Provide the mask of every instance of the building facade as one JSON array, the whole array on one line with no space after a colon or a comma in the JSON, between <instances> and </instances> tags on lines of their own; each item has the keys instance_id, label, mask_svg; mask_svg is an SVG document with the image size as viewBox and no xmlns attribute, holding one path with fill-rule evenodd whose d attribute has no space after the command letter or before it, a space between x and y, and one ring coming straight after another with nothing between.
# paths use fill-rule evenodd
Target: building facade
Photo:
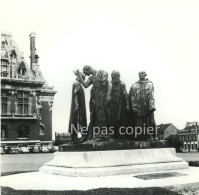
<instances>
[{"instance_id":1,"label":"building facade","mask_svg":"<svg viewBox=\"0 0 199 195\"><path fill-rule=\"evenodd\" d=\"M56 91L54 91L53 87L49 87L40 69L39 60L35 45L36 33L30 33L30 67L27 63L24 58L22 53L17 46L11 35L6 33L1 33L1 144L18 143L52 143L52 109L54 98Z\"/></svg>"},{"instance_id":2,"label":"building facade","mask_svg":"<svg viewBox=\"0 0 199 195\"><path fill-rule=\"evenodd\" d=\"M161 124L157 126L157 136L159 140L163 140L172 135L177 135L178 133L178 129L171 123L167 123L169 124Z\"/></svg>"},{"instance_id":3,"label":"building facade","mask_svg":"<svg viewBox=\"0 0 199 195\"><path fill-rule=\"evenodd\" d=\"M184 152L199 151L199 127L198 122L187 122L184 129L179 131L180 140L183 141L183 150Z\"/></svg>"}]
</instances>

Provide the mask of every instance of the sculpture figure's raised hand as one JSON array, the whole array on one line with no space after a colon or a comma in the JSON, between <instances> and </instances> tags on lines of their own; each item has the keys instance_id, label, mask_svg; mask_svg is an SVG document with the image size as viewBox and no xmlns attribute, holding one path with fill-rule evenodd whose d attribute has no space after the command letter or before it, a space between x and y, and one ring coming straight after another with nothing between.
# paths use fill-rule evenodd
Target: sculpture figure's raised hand
<instances>
[{"instance_id":1,"label":"sculpture figure's raised hand","mask_svg":"<svg viewBox=\"0 0 199 195\"><path fill-rule=\"evenodd\" d=\"M76 76L80 77L80 71L78 69L75 71L73 71Z\"/></svg>"},{"instance_id":2,"label":"sculpture figure's raised hand","mask_svg":"<svg viewBox=\"0 0 199 195\"><path fill-rule=\"evenodd\" d=\"M76 76L77 76L77 79L80 83L82 79L82 76L79 70L78 69L75 71L73 71Z\"/></svg>"}]
</instances>

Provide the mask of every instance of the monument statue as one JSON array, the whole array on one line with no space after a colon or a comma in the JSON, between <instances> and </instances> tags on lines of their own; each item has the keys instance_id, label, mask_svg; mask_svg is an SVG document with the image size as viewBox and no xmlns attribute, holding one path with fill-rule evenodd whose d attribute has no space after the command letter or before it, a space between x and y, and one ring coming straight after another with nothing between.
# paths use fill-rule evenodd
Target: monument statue
<instances>
[{"instance_id":1,"label":"monument statue","mask_svg":"<svg viewBox=\"0 0 199 195\"><path fill-rule=\"evenodd\" d=\"M99 128L101 132L103 127L107 127L107 103L110 99L111 87L110 83L108 80L108 74L106 71L102 70L97 71L95 70L90 66L87 65L83 67L83 71L86 76L90 76L89 77L86 82L84 80L78 70L77 70L75 74L77 75L79 80L82 85L86 88L92 85L90 99L89 105L90 109L90 122L88 127L88 131L87 135L82 138L82 141L86 141L92 138L93 138L93 128Z\"/></svg>"},{"instance_id":2,"label":"monument statue","mask_svg":"<svg viewBox=\"0 0 199 195\"><path fill-rule=\"evenodd\" d=\"M114 133L113 137L116 138L121 138L122 135L120 134L119 129L121 127L127 127L128 120L129 102L125 84L120 80L120 75L119 71L112 71L111 75L112 81L111 99L108 106L108 112L109 126L115 127L114 128Z\"/></svg>"},{"instance_id":3,"label":"monument statue","mask_svg":"<svg viewBox=\"0 0 199 195\"><path fill-rule=\"evenodd\" d=\"M154 134L147 134L143 132L134 135L140 135L138 140L122 139L115 139L110 136L93 136L92 128L106 126L109 118L106 112L109 110L111 114L112 123L116 128L124 124L125 116L123 114L128 107L128 101L125 86L120 80L120 75L118 71L113 71L111 75L112 77L112 88L108 82L108 74L104 71L96 71L87 65L84 69L84 73L88 76L90 76L86 82L84 80L79 71L74 72L84 87L92 86L91 92L90 107L91 117L87 135L82 137L84 141L80 141L76 144L69 142L58 147L60 152L56 152L53 160L47 163L42 167L40 168L40 172L55 174L72 177L97 177L115 175L136 174L152 172L187 169L189 164L182 159L183 158L176 157L174 148L168 148L166 140L158 141L154 140ZM151 127L155 128L154 111L155 111L154 100L154 94L153 83L146 78L146 72L143 71L139 73L140 80L132 85L129 96L131 108L135 115L136 122L135 126L144 129ZM111 109L112 110L107 109L111 104ZM117 129L114 136L117 137ZM129 126L125 129L130 129Z\"/></svg>"},{"instance_id":4,"label":"monument statue","mask_svg":"<svg viewBox=\"0 0 199 195\"><path fill-rule=\"evenodd\" d=\"M77 142L78 140L78 131L83 127L87 127L86 107L85 101L85 97L84 90L82 86L78 80L78 76L73 84L72 89L72 95L71 108L70 113L69 126L68 130L71 135L72 140L73 142ZM85 75L82 73L78 73L80 74L82 79L84 80L85 79Z\"/></svg>"},{"instance_id":5,"label":"monument statue","mask_svg":"<svg viewBox=\"0 0 199 195\"><path fill-rule=\"evenodd\" d=\"M141 128L142 132L138 139L139 140L146 141L144 140L150 141L154 140L155 136L155 130L156 126L154 118L154 111L156 110L155 106L154 91L154 87L152 81L149 81L146 77L147 75L145 71L141 71L140 73L139 71L139 81L135 82L130 89L129 96L131 110L134 114L135 118L135 126ZM150 128L153 129L153 132L149 134L149 133L145 131Z\"/></svg>"}]
</instances>

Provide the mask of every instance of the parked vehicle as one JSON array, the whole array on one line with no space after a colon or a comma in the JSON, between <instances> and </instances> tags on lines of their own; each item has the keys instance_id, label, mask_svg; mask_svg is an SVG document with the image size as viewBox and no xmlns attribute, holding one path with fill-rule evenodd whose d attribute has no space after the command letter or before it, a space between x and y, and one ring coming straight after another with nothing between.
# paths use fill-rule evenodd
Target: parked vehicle
<instances>
[{"instance_id":1,"label":"parked vehicle","mask_svg":"<svg viewBox=\"0 0 199 195\"><path fill-rule=\"evenodd\" d=\"M55 151L59 151L59 146L53 146Z\"/></svg>"},{"instance_id":2,"label":"parked vehicle","mask_svg":"<svg viewBox=\"0 0 199 195\"><path fill-rule=\"evenodd\" d=\"M53 146L52 146L48 148L50 153L54 153L55 151Z\"/></svg>"},{"instance_id":3,"label":"parked vehicle","mask_svg":"<svg viewBox=\"0 0 199 195\"><path fill-rule=\"evenodd\" d=\"M19 151L20 147L18 146L14 147L18 150L16 151Z\"/></svg>"},{"instance_id":4,"label":"parked vehicle","mask_svg":"<svg viewBox=\"0 0 199 195\"><path fill-rule=\"evenodd\" d=\"M26 147L30 152L31 146L27 145L29 146Z\"/></svg>"},{"instance_id":5,"label":"parked vehicle","mask_svg":"<svg viewBox=\"0 0 199 195\"><path fill-rule=\"evenodd\" d=\"M59 150L59 147L57 146L52 146L49 148L49 152L52 153L53 153Z\"/></svg>"},{"instance_id":6,"label":"parked vehicle","mask_svg":"<svg viewBox=\"0 0 199 195\"><path fill-rule=\"evenodd\" d=\"M46 153L50 152L49 151L48 147L44 146L43 145L40 149L40 152Z\"/></svg>"},{"instance_id":7,"label":"parked vehicle","mask_svg":"<svg viewBox=\"0 0 199 195\"><path fill-rule=\"evenodd\" d=\"M18 151L16 147L10 147L9 150L9 154L18 154Z\"/></svg>"},{"instance_id":8,"label":"parked vehicle","mask_svg":"<svg viewBox=\"0 0 199 195\"><path fill-rule=\"evenodd\" d=\"M9 146L5 146L4 150L6 154L9 154L10 147Z\"/></svg>"},{"instance_id":9,"label":"parked vehicle","mask_svg":"<svg viewBox=\"0 0 199 195\"><path fill-rule=\"evenodd\" d=\"M39 146L34 146L30 147L30 150L28 150L32 153L39 153L40 151Z\"/></svg>"},{"instance_id":10,"label":"parked vehicle","mask_svg":"<svg viewBox=\"0 0 199 195\"><path fill-rule=\"evenodd\" d=\"M28 151L27 147L20 147L18 151L20 153L29 153L29 149Z\"/></svg>"},{"instance_id":11,"label":"parked vehicle","mask_svg":"<svg viewBox=\"0 0 199 195\"><path fill-rule=\"evenodd\" d=\"M3 147L1 147L0 151L1 149L1 154L5 154L5 151Z\"/></svg>"}]
</instances>

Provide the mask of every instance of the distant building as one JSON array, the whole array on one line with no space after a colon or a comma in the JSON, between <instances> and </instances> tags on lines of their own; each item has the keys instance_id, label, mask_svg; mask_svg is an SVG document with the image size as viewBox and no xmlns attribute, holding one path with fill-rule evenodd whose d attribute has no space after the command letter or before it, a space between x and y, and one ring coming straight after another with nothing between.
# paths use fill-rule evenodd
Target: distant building
<instances>
[{"instance_id":1,"label":"distant building","mask_svg":"<svg viewBox=\"0 0 199 195\"><path fill-rule=\"evenodd\" d=\"M52 109L55 93L53 87L49 87L41 72L39 62L39 57L36 50L35 41L36 33L30 33L30 67L29 67L17 45L13 39L11 34L1 33L1 144L18 143L52 143Z\"/></svg>"},{"instance_id":2,"label":"distant building","mask_svg":"<svg viewBox=\"0 0 199 195\"><path fill-rule=\"evenodd\" d=\"M62 144L69 143L72 141L71 138L70 133L66 132L68 133L59 133L55 132L55 145L57 145L57 146Z\"/></svg>"},{"instance_id":3,"label":"distant building","mask_svg":"<svg viewBox=\"0 0 199 195\"><path fill-rule=\"evenodd\" d=\"M171 135L177 135L178 133L178 129L171 123L167 123L169 124L161 124L157 126L157 136L159 140L163 140L170 136Z\"/></svg>"},{"instance_id":4,"label":"distant building","mask_svg":"<svg viewBox=\"0 0 199 195\"><path fill-rule=\"evenodd\" d=\"M194 151L198 151L199 149L199 122L187 122L184 129L179 131L180 140L183 141L183 151L187 152Z\"/></svg>"}]
</instances>

